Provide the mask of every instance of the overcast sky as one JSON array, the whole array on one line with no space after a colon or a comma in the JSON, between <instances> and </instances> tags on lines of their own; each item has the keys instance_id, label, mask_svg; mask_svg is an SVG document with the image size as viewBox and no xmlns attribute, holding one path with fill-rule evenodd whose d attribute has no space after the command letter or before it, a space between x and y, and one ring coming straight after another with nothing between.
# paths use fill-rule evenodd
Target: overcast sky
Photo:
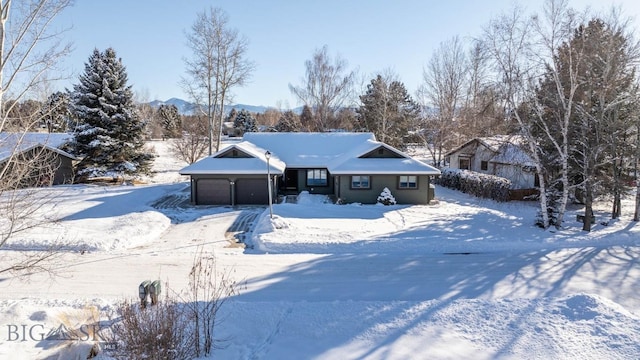
<instances>
[{"instance_id":1,"label":"overcast sky","mask_svg":"<svg viewBox=\"0 0 640 360\"><path fill-rule=\"evenodd\" d=\"M248 57L257 64L251 82L242 88L235 88L233 103L272 106L287 108L299 105L289 91L288 84L299 85L305 70L304 63L317 48L327 45L331 56L339 55L369 80L377 72L392 68L412 94L422 81L422 70L439 44L457 35L464 39L479 36L483 27L490 19L512 7L512 0L449 0L437 1L415 0L319 0L315 1L283 0L200 0L180 1L158 0L118 0L100 1L80 0L57 19L56 26L73 26L66 36L74 45L74 51L61 65L71 77L60 87L68 87L76 81L94 47L103 50L112 46L127 68L130 84L142 100L166 100L172 97L188 98L179 86L180 78L184 76L184 58L192 54L185 44L185 32L189 29L198 13L211 6L222 8L229 15L230 24L249 40ZM601 11L619 4L626 15L635 18L635 28L640 24L640 0L613 1L569 0L571 5L580 10L591 4L593 10ZM526 1L526 9L539 11L542 0Z\"/></svg>"}]
</instances>

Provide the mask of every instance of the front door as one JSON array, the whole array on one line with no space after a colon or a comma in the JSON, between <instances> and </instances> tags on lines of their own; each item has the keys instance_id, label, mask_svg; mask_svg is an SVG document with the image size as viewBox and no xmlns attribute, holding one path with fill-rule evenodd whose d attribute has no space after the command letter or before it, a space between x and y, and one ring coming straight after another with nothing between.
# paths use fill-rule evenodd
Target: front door
<instances>
[{"instance_id":1,"label":"front door","mask_svg":"<svg viewBox=\"0 0 640 360\"><path fill-rule=\"evenodd\" d=\"M285 190L290 190L297 191L298 187L298 170L296 169L288 169L285 171L283 184L285 188Z\"/></svg>"}]
</instances>

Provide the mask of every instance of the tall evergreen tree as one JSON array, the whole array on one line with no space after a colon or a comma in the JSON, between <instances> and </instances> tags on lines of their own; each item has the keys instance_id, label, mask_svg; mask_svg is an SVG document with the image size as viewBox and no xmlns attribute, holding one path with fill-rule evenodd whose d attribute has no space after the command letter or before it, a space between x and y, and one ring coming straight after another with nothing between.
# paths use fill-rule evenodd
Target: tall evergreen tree
<instances>
[{"instance_id":1,"label":"tall evergreen tree","mask_svg":"<svg viewBox=\"0 0 640 360\"><path fill-rule=\"evenodd\" d=\"M70 127L70 117L69 106L70 100L69 93L58 91L51 94L41 108L41 112L42 120L47 128L48 132L66 132Z\"/></svg>"},{"instance_id":2,"label":"tall evergreen tree","mask_svg":"<svg viewBox=\"0 0 640 360\"><path fill-rule=\"evenodd\" d=\"M258 131L256 123L256 119L252 116L250 112L244 109L242 109L236 116L234 120L234 128L238 129L241 134L248 132L256 132Z\"/></svg>"},{"instance_id":3,"label":"tall evergreen tree","mask_svg":"<svg viewBox=\"0 0 640 360\"><path fill-rule=\"evenodd\" d=\"M163 105L165 104L159 106L158 111L158 115L161 121L163 130L163 134L165 137L172 138L179 137L181 133L182 128L181 119L178 109L175 105Z\"/></svg>"},{"instance_id":4,"label":"tall evergreen tree","mask_svg":"<svg viewBox=\"0 0 640 360\"><path fill-rule=\"evenodd\" d=\"M292 111L288 110L281 115L279 120L274 129L277 132L299 132L302 126L300 122L299 116Z\"/></svg>"},{"instance_id":5,"label":"tall evergreen tree","mask_svg":"<svg viewBox=\"0 0 640 360\"><path fill-rule=\"evenodd\" d=\"M109 48L103 52L95 49L85 66L85 71L79 78L79 83L75 85L72 95L71 110L79 123L75 133L74 152L81 160L77 168L77 174L81 178L110 175L136 175L148 172L153 156L144 149L143 132L145 123L139 119L134 103L131 86L127 85L127 74L125 68L113 49Z\"/></svg>"},{"instance_id":6,"label":"tall evergreen tree","mask_svg":"<svg viewBox=\"0 0 640 360\"><path fill-rule=\"evenodd\" d=\"M227 122L234 122L238 113L236 109L234 108L232 108L227 116L225 120Z\"/></svg>"},{"instance_id":7,"label":"tall evergreen tree","mask_svg":"<svg viewBox=\"0 0 640 360\"><path fill-rule=\"evenodd\" d=\"M621 215L621 195L624 191L622 176L623 169L628 168L631 158L632 120L638 115L630 111L629 104L634 100L631 95L635 80L635 69L638 58L637 48L632 45L622 29L598 19L594 19L584 26L580 26L576 31L572 43L585 49L584 69L580 79L582 85L579 89L578 96L579 100L576 105L576 134L575 157L580 176L581 184L584 191L585 215L584 230L590 231L590 222L585 221L592 212L592 203L597 196L607 192L614 196L612 219Z\"/></svg>"},{"instance_id":8,"label":"tall evergreen tree","mask_svg":"<svg viewBox=\"0 0 640 360\"><path fill-rule=\"evenodd\" d=\"M583 229L590 232L593 200L607 192L613 195L614 202L612 218L620 216L620 204L623 191L622 170L628 167L631 157L632 121L635 116L628 105L633 102L631 97L635 74L633 68L634 60L638 55L633 52L623 32L599 19L595 19L577 28L570 40L562 44L554 56L560 70L557 75L563 83L570 83L572 75L579 85L572 89L565 89L563 93L555 92L556 82L548 73L541 81L537 94L540 104L544 104L544 117L551 118L560 116L569 96L573 98L568 125L568 168L569 186L575 190L575 197L585 204L585 218ZM550 125L548 133L553 134L555 138L539 134L539 142L543 150L552 154L553 141L559 144L561 131L557 127L557 122L547 121ZM560 172L558 160L553 156L548 156L545 162L550 176Z\"/></svg>"},{"instance_id":9,"label":"tall evergreen tree","mask_svg":"<svg viewBox=\"0 0 640 360\"><path fill-rule=\"evenodd\" d=\"M379 74L367 87L366 93L360 96L362 104L357 111L357 117L360 130L373 132L377 139L380 141L401 149L405 147L404 140L413 123L414 125L420 114L419 106L415 102L408 93L403 83L397 80L389 81Z\"/></svg>"}]
</instances>

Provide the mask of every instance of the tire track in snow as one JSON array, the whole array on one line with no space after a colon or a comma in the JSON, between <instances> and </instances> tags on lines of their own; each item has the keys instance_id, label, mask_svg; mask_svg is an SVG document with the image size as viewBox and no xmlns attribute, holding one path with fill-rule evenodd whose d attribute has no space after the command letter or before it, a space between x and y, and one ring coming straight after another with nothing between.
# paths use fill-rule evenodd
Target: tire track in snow
<instances>
[{"instance_id":1,"label":"tire track in snow","mask_svg":"<svg viewBox=\"0 0 640 360\"><path fill-rule=\"evenodd\" d=\"M251 359L258 359L263 358L266 353L268 349L273 343L277 335L281 333L283 326L284 322L289 318L293 311L293 306L289 306L280 317L275 325L273 330L265 339L265 340L258 345L256 347L251 353L249 357Z\"/></svg>"}]
</instances>

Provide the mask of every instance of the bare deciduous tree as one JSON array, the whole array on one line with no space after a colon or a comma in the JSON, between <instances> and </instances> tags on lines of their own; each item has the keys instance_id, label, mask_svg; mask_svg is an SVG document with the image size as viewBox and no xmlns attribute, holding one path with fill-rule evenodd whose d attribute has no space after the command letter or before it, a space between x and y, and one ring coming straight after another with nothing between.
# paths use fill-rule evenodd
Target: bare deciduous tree
<instances>
[{"instance_id":1,"label":"bare deciduous tree","mask_svg":"<svg viewBox=\"0 0 640 360\"><path fill-rule=\"evenodd\" d=\"M144 90L134 92L134 102L136 105L136 110L140 119L145 123L144 135L146 139L158 138L162 137L162 131L159 119L158 118L157 110L152 107L150 103L150 96L148 90L144 89Z\"/></svg>"},{"instance_id":2,"label":"bare deciduous tree","mask_svg":"<svg viewBox=\"0 0 640 360\"><path fill-rule=\"evenodd\" d=\"M187 42L193 53L193 58L185 59L187 78L182 80L184 87L193 100L202 108L208 119L209 154L213 154L213 140L216 139L216 152L219 148L222 125L224 119L224 104L230 97L230 91L233 87L245 85L254 69L255 65L246 58L248 46L248 40L239 34L237 30L229 28L228 17L222 9L212 7L198 15L187 36Z\"/></svg>"},{"instance_id":3,"label":"bare deciduous tree","mask_svg":"<svg viewBox=\"0 0 640 360\"><path fill-rule=\"evenodd\" d=\"M188 310L192 317L196 337L195 341L196 356L210 355L214 349L219 348L222 340L215 333L220 322L218 311L230 297L238 294L238 285L229 272L218 270L215 255L204 256L202 248L195 255L191 271L189 275Z\"/></svg>"},{"instance_id":4,"label":"bare deciduous tree","mask_svg":"<svg viewBox=\"0 0 640 360\"><path fill-rule=\"evenodd\" d=\"M336 112L346 101L352 97L352 87L356 72L347 70L347 62L338 56L334 59L330 58L326 44L321 49L317 49L314 53L311 60L305 61L306 72L305 76L302 80L302 85L298 86L289 85L290 91L305 105L312 110L314 123L310 130L315 131L324 131L332 128L332 120Z\"/></svg>"},{"instance_id":5,"label":"bare deciduous tree","mask_svg":"<svg viewBox=\"0 0 640 360\"><path fill-rule=\"evenodd\" d=\"M458 111L463 95L468 65L462 43L457 36L448 41L441 43L423 72L424 83L419 92L419 96L422 100L423 109L430 108L432 113L425 116L425 120L429 120L425 127L430 133L427 147L431 153L435 166L441 166L443 152L451 145L455 121L458 115Z\"/></svg>"},{"instance_id":6,"label":"bare deciduous tree","mask_svg":"<svg viewBox=\"0 0 640 360\"><path fill-rule=\"evenodd\" d=\"M273 108L267 108L263 113L259 113L255 114L256 120L259 125L263 125L268 128L271 128L277 125L283 113L281 110Z\"/></svg>"},{"instance_id":7,"label":"bare deciduous tree","mask_svg":"<svg viewBox=\"0 0 640 360\"><path fill-rule=\"evenodd\" d=\"M190 164L191 164L202 158L206 154L209 143L207 136L207 119L203 116L194 115L185 117L182 126L182 136L173 140L171 147L173 154L180 159Z\"/></svg>"},{"instance_id":8,"label":"bare deciduous tree","mask_svg":"<svg viewBox=\"0 0 640 360\"><path fill-rule=\"evenodd\" d=\"M513 134L512 122L506 121L496 89L490 80L488 56L481 42L474 41L467 55L468 63L465 90L456 122L456 131L459 138L455 144L460 144L475 137L484 137L499 134Z\"/></svg>"},{"instance_id":9,"label":"bare deciduous tree","mask_svg":"<svg viewBox=\"0 0 640 360\"><path fill-rule=\"evenodd\" d=\"M0 249L10 244L13 237L27 230L57 221L55 215L42 209L53 201L53 194L34 188L40 186L47 186L52 184L58 166L56 154L49 151L42 147L32 147L25 143L24 134L18 133L0 135L0 147L10 145L14 148L13 152L10 156L0 160ZM4 255L0 256L0 273L10 272L22 275L42 271L49 271L50 262L59 256L58 249L62 246L58 244L37 251L31 251L11 256Z\"/></svg>"},{"instance_id":10,"label":"bare deciduous tree","mask_svg":"<svg viewBox=\"0 0 640 360\"><path fill-rule=\"evenodd\" d=\"M0 0L0 132L4 131L8 125L11 111L27 97L32 96L50 80L45 76L48 70L52 69L60 58L69 52L70 45L61 43L61 32L52 31L50 24L61 12L71 4L71 0L26 0L20 1ZM18 142L8 147L8 155L0 160L0 248L5 247L13 235L21 231L52 221L48 216L43 217L39 210L51 201L51 197L44 192L22 187L34 185L31 181L36 180L45 184L52 180L51 172L55 167L55 163L50 161L49 152L37 150L24 152L20 144L24 137L24 133L40 122L44 115L39 107L26 117L28 121L22 123L22 135L18 134ZM57 248L53 247L48 251L30 252L22 258L1 259L0 272L8 271L26 273L48 269L49 261L57 255ZM0 149L10 143L6 139L0 141ZM7 99L13 100L10 104Z\"/></svg>"},{"instance_id":11,"label":"bare deciduous tree","mask_svg":"<svg viewBox=\"0 0 640 360\"><path fill-rule=\"evenodd\" d=\"M497 78L495 84L504 102L505 114L516 121L525 140L528 151L534 162L539 179L541 226L547 229L550 225L561 226L566 208L570 186L568 174L569 152L569 126L574 107L575 93L579 85L577 73L581 60L581 52L573 53L564 68L554 52L569 39L577 24L576 16L564 0L547 0L544 5L542 16L526 17L521 9L515 8L512 12L492 21L485 31L483 39ZM549 174L542 156L554 158L559 172L556 180L549 185L545 181ZM560 194L554 197L553 201L557 203L550 218L549 212L550 204L547 192L548 188L560 188ZM539 85L539 79L544 76L547 81L548 89L535 95ZM541 138L550 145L548 149L541 149L540 143ZM548 111L550 102L554 102L554 111Z\"/></svg>"}]
</instances>

